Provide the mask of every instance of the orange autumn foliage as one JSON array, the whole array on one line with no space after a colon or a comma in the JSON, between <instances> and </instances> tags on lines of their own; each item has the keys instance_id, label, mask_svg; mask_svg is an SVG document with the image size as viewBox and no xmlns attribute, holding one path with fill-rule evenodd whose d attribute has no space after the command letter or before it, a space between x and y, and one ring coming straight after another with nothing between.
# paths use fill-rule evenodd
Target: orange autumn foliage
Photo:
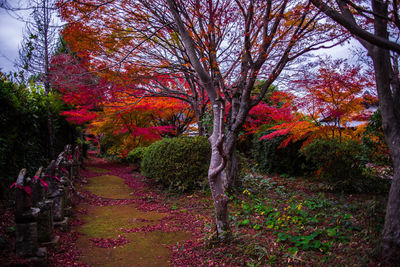
<instances>
[{"instance_id":1,"label":"orange autumn foliage","mask_svg":"<svg viewBox=\"0 0 400 267\"><path fill-rule=\"evenodd\" d=\"M162 136L167 135L175 136L182 133L182 120L186 120L183 126L185 131L189 127L189 123L193 121L193 115L185 102L170 98L144 98L140 100L110 102L107 106L104 106L102 112L98 112L99 117L95 119L88 125L89 133L99 136L105 136L112 141L112 146L108 149L108 153L124 157L134 148L141 146L145 146L157 140L161 139Z\"/></svg>"},{"instance_id":2,"label":"orange autumn foliage","mask_svg":"<svg viewBox=\"0 0 400 267\"><path fill-rule=\"evenodd\" d=\"M372 87L373 83L364 75L359 67L350 66L342 60L336 60L332 61L328 59L321 62L317 72L301 79L295 81L293 85L302 90L302 96L297 98L297 104L306 115L296 117L292 122L280 124L270 128L276 130L260 139L271 139L276 136L287 135L287 137L279 147L285 147L291 142L304 140L303 147L317 138L345 138L359 139L365 125L360 125L352 126L352 122L362 120L366 123L370 116L362 116L365 112L365 103L373 101L367 94L364 98L363 94L366 90Z\"/></svg>"}]
</instances>

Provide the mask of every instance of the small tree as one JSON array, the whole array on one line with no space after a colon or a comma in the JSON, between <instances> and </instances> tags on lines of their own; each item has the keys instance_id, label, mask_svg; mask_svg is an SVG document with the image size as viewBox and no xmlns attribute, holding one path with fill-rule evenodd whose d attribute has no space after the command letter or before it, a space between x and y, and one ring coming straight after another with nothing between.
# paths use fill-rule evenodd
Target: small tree
<instances>
[{"instance_id":1,"label":"small tree","mask_svg":"<svg viewBox=\"0 0 400 267\"><path fill-rule=\"evenodd\" d=\"M355 138L358 133L351 127L351 122L362 117L365 108L364 104L365 100L363 94L374 85L368 78L366 74L361 71L360 67L348 65L344 60L333 60L327 59L320 62L318 70L315 72L308 71L301 79L296 80L291 84L302 95L296 99L297 104L300 108L307 116L302 118L298 115L294 120L272 127L275 131L261 138L270 139L279 135L287 135L287 138L283 141L282 146L286 145L291 141L305 140L303 147L316 138L337 138L341 141L343 139ZM368 118L364 118L366 124Z\"/></svg>"}]
</instances>

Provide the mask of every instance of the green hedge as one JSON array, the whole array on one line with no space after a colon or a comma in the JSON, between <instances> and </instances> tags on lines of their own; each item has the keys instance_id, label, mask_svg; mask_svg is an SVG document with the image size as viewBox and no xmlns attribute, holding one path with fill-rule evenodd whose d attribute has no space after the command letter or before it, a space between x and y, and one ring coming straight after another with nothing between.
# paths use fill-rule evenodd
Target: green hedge
<instances>
[{"instance_id":1,"label":"green hedge","mask_svg":"<svg viewBox=\"0 0 400 267\"><path fill-rule=\"evenodd\" d=\"M207 138L203 137L179 137L175 138L166 138L152 144L147 148L144 154L141 167L143 175L150 177L171 190L180 192L192 190L198 188L203 188L208 184L207 180L207 176L211 153L211 149Z\"/></svg>"},{"instance_id":2,"label":"green hedge","mask_svg":"<svg viewBox=\"0 0 400 267\"><path fill-rule=\"evenodd\" d=\"M302 152L306 157L308 159L315 163L318 168L317 176L329 185L333 191L354 192L379 192L386 191L389 186L389 181L385 180L373 175L365 167L362 160L363 146L359 143L353 140L340 141L336 139L330 139L328 140L316 140L305 147Z\"/></svg>"},{"instance_id":3,"label":"green hedge","mask_svg":"<svg viewBox=\"0 0 400 267\"><path fill-rule=\"evenodd\" d=\"M53 121L53 132L55 151L58 152L62 150L65 144L73 142L76 135L75 131L58 112L64 107L62 103L53 93L46 97L43 89L39 86L32 85L28 88L22 84L16 84L0 73L0 182L0 198L7 198L8 190L11 183L15 181L21 168L26 168L29 176L33 175L39 166L46 166L50 161L48 154L49 149L47 123L47 97L50 102Z\"/></svg>"},{"instance_id":4,"label":"green hedge","mask_svg":"<svg viewBox=\"0 0 400 267\"><path fill-rule=\"evenodd\" d=\"M136 166L140 166L145 152L147 149L147 147L137 147L129 152L125 159L127 162Z\"/></svg>"},{"instance_id":5,"label":"green hedge","mask_svg":"<svg viewBox=\"0 0 400 267\"><path fill-rule=\"evenodd\" d=\"M265 139L260 141L261 137L270 133L269 131L256 134L253 139L252 157L255 161L257 165L257 169L262 172L295 175L303 175L307 171L313 169L313 167L300 152L302 142L291 143L286 147L282 148L278 148L279 146L286 137L284 136L278 136L270 140Z\"/></svg>"}]
</instances>

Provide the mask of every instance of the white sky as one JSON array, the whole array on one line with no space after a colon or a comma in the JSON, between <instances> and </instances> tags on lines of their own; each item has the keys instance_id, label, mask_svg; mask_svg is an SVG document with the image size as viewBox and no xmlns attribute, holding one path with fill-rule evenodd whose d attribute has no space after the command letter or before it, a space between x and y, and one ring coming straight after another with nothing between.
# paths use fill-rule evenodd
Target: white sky
<instances>
[{"instance_id":1,"label":"white sky","mask_svg":"<svg viewBox=\"0 0 400 267\"><path fill-rule=\"evenodd\" d=\"M11 71L16 71L13 66L15 61L18 56L18 50L23 37L23 31L25 23L17 20L10 16L4 9L0 9L0 71L7 73Z\"/></svg>"},{"instance_id":2,"label":"white sky","mask_svg":"<svg viewBox=\"0 0 400 267\"><path fill-rule=\"evenodd\" d=\"M4 10L0 8L0 71L6 73L13 71L17 71L14 67L14 63L18 56L18 52L23 36L23 30L25 26L25 23L16 19L14 14L13 17ZM350 47L359 46L357 41L352 41L351 43L344 46L338 46L328 50L320 50L315 53L322 55L327 54L335 58L340 57L344 57L350 60L350 61L354 61L355 59L349 49Z\"/></svg>"}]
</instances>

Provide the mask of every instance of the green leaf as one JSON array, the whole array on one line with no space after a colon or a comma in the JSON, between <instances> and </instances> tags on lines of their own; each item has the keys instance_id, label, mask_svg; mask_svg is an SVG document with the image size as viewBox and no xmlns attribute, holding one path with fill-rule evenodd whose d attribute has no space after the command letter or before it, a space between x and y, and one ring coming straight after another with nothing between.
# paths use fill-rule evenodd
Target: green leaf
<instances>
[{"instance_id":1,"label":"green leaf","mask_svg":"<svg viewBox=\"0 0 400 267\"><path fill-rule=\"evenodd\" d=\"M261 225L257 224L256 225L255 224L253 228L256 230L257 230L261 229Z\"/></svg>"},{"instance_id":2,"label":"green leaf","mask_svg":"<svg viewBox=\"0 0 400 267\"><path fill-rule=\"evenodd\" d=\"M248 219L246 219L242 221L238 224L242 225L246 225L250 223L250 220Z\"/></svg>"},{"instance_id":3,"label":"green leaf","mask_svg":"<svg viewBox=\"0 0 400 267\"><path fill-rule=\"evenodd\" d=\"M336 236L337 232L335 228L328 228L330 229L326 229L326 232L329 237L333 237Z\"/></svg>"}]
</instances>

